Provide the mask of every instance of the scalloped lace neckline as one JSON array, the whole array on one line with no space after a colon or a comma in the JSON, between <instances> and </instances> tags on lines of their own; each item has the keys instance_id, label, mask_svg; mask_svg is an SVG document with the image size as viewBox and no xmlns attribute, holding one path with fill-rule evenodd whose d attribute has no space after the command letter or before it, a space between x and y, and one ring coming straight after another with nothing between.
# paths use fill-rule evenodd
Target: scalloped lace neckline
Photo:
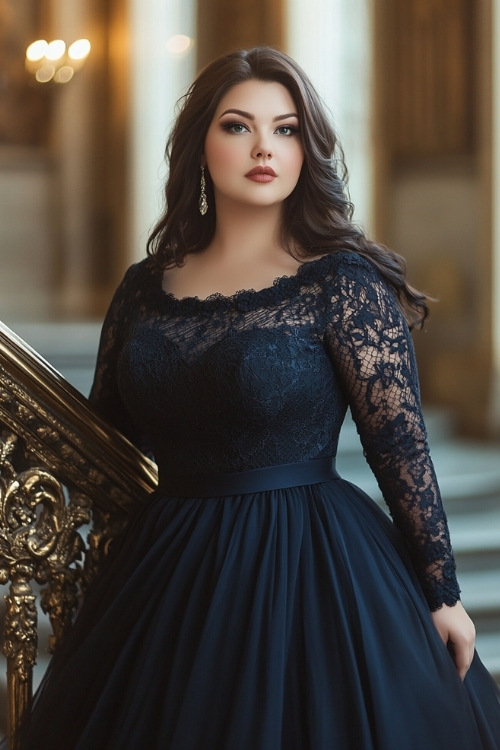
<instances>
[{"instance_id":1,"label":"scalloped lace neckline","mask_svg":"<svg viewBox=\"0 0 500 750\"><path fill-rule=\"evenodd\" d=\"M172 293L163 289L163 271L159 275L161 292L164 298L177 305L188 305L209 306L215 303L222 303L229 304L243 300L248 302L252 300L275 300L277 293L284 289L287 291L301 283L303 279L311 278L310 273L315 271L316 267L332 257L332 253L328 253L311 260L305 261L299 266L295 274L278 276L273 280L272 284L257 290L251 288L238 290L228 296L217 291L204 298L193 296L177 297Z\"/></svg>"}]
</instances>

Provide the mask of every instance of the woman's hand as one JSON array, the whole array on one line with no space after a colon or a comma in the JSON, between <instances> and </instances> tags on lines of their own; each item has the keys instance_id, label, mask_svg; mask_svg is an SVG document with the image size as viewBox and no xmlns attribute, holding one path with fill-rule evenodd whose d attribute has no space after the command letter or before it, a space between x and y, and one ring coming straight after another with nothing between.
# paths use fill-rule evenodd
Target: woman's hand
<instances>
[{"instance_id":1,"label":"woman's hand","mask_svg":"<svg viewBox=\"0 0 500 750\"><path fill-rule=\"evenodd\" d=\"M459 600L454 606L443 605L441 609L431 613L434 624L440 636L451 652L456 667L462 680L464 679L474 656L475 636L475 626Z\"/></svg>"}]
</instances>

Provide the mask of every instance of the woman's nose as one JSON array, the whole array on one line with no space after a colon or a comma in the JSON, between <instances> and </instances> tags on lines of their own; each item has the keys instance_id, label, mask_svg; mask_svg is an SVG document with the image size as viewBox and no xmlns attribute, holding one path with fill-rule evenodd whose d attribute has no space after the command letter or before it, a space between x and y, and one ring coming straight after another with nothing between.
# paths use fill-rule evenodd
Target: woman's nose
<instances>
[{"instance_id":1,"label":"woman's nose","mask_svg":"<svg viewBox=\"0 0 500 750\"><path fill-rule=\"evenodd\" d=\"M257 140L252 150L252 156L255 158L272 158L272 150L268 143L265 142L265 138L262 137Z\"/></svg>"}]
</instances>

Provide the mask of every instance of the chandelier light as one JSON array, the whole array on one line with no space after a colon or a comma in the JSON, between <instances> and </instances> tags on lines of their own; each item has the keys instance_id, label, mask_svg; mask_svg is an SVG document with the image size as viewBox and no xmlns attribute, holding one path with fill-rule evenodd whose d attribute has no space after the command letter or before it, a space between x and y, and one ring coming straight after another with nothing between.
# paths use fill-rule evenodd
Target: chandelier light
<instances>
[{"instance_id":1,"label":"chandelier light","mask_svg":"<svg viewBox=\"0 0 500 750\"><path fill-rule=\"evenodd\" d=\"M40 84L46 84L50 83L61 84L68 83L84 64L91 50L91 42L87 39L79 39L68 46L63 40L57 39L49 42L40 39L29 45L26 51L26 68L33 75L36 82Z\"/></svg>"}]
</instances>

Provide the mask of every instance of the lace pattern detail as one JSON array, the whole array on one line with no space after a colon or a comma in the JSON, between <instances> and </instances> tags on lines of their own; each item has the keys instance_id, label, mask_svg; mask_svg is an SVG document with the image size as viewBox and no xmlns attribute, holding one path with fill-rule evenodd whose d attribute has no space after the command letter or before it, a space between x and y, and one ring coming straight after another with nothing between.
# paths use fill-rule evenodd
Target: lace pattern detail
<instances>
[{"instance_id":1,"label":"lace pattern detail","mask_svg":"<svg viewBox=\"0 0 500 750\"><path fill-rule=\"evenodd\" d=\"M343 384L368 462L375 475L394 521L404 536L431 608L436 609L445 603L452 605L457 601L459 593L446 518L442 505L434 468L429 454L426 431L421 410L416 362L410 333L393 296L368 262L348 256L339 277L331 281L330 301L332 312L326 336L336 369Z\"/></svg>"},{"instance_id":2,"label":"lace pattern detail","mask_svg":"<svg viewBox=\"0 0 500 750\"><path fill-rule=\"evenodd\" d=\"M144 450L152 450L164 470L235 471L334 455L342 421L349 404L367 457L394 520L404 538L432 610L457 601L459 594L447 524L427 443L411 336L395 300L369 262L348 252L329 255L302 265L295 276L278 278L271 287L259 291L243 290L231 296L214 295L204 300L189 298L179 300L161 290L161 275L149 258L130 268L114 297L104 323L91 399L102 414Z\"/></svg>"}]
</instances>

